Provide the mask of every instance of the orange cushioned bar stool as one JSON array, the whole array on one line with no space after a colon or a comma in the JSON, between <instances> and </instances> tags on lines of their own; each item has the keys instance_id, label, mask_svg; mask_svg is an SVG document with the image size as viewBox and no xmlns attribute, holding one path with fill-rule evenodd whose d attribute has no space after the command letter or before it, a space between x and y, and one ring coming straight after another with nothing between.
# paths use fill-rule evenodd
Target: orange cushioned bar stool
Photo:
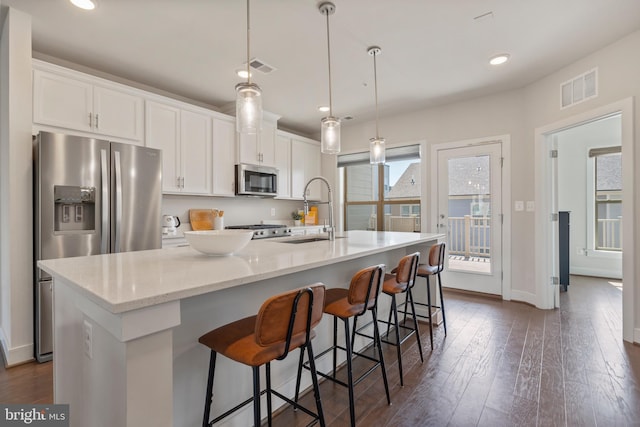
<instances>
[{"instance_id":1,"label":"orange cushioned bar stool","mask_svg":"<svg viewBox=\"0 0 640 427\"><path fill-rule=\"evenodd\" d=\"M331 288L326 291L324 313L334 316L334 327L333 346L318 355L320 357L330 352L333 352L333 371L330 375L318 371L319 375L348 389L349 398L350 420L351 427L355 425L354 386L375 370L379 365L382 375L388 404L391 404L386 372L381 345L381 341L377 323L377 300L382 288L382 281L384 277L385 265L376 265L359 271L352 278L348 289L340 288ZM356 322L358 317L364 315L367 311L371 312L374 336L368 338L373 338L373 344L378 353L378 359L353 350L353 341L356 334L367 336L356 332ZM353 380L352 359L355 355L364 358L375 363L359 377ZM336 377L337 361L337 353L338 349L346 352L347 374L347 383L342 381ZM337 344L338 329L337 324L338 319L342 320L344 324L345 343L344 347ZM353 329L349 326L349 318L354 318ZM297 376L300 378L300 369ZM305 364L305 368L309 367Z\"/></svg>"},{"instance_id":2,"label":"orange cushioned bar stool","mask_svg":"<svg viewBox=\"0 0 640 427\"><path fill-rule=\"evenodd\" d=\"M310 415L323 426L325 425L321 403L311 341L314 327L320 322L323 312L325 293L325 285L318 283L313 285L274 296L263 303L257 316L248 317L231 323L209 332L199 338L199 342L210 348L211 352L203 422L203 426L212 425L253 401L254 409L254 426L261 426L260 395L267 393L267 406L268 426L272 424L272 411L271 398L272 394ZM253 371L253 396L225 413L209 421L213 394L213 384L216 358L216 354L221 354L233 360L252 367ZM271 388L270 361L284 359L290 351L300 348L302 354L306 351L308 356L316 403L316 414ZM259 367L266 364L266 389L261 392Z\"/></svg>"},{"instance_id":3,"label":"orange cushioned bar stool","mask_svg":"<svg viewBox=\"0 0 640 427\"><path fill-rule=\"evenodd\" d=\"M403 386L403 374L401 345L412 335L416 335L421 362L423 362L423 357L422 348L412 293L412 289L415 283L420 254L418 252L404 256L394 270L396 274L386 274L383 285L383 292L392 298L391 309L389 315L389 320L386 322L387 326L386 339L382 342L396 346L401 386ZM404 311L404 319L401 324L398 320L398 304L395 297L400 294L405 294ZM407 305L411 306L411 312L413 323L412 327L407 325ZM395 337L395 341L388 340L390 326L394 326ZM401 329L408 333L401 338L400 333ZM393 324L391 319L393 315Z\"/></svg>"},{"instance_id":4,"label":"orange cushioned bar stool","mask_svg":"<svg viewBox=\"0 0 640 427\"><path fill-rule=\"evenodd\" d=\"M442 313L443 322L445 337L446 335L446 321L442 286L440 273L444 270L445 243L441 242L432 246L430 249L428 259L426 264L419 264L417 274L417 276L426 278L427 304L421 303L415 303L427 307L428 311L428 316L418 316L428 318L429 322L431 346L433 351L433 333L432 314L433 308L439 308ZM435 275L437 276L437 286L439 287L440 305L432 305L430 283L429 277Z\"/></svg>"}]
</instances>

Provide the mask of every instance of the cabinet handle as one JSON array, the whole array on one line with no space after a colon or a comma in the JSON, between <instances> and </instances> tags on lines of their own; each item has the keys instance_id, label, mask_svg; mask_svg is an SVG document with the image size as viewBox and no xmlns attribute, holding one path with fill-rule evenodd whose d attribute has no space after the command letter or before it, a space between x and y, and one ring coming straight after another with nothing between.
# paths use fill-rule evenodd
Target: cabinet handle
<instances>
[{"instance_id":1,"label":"cabinet handle","mask_svg":"<svg viewBox=\"0 0 640 427\"><path fill-rule=\"evenodd\" d=\"M96 114L95 117L95 125L96 129L99 129L99 114Z\"/></svg>"},{"instance_id":2,"label":"cabinet handle","mask_svg":"<svg viewBox=\"0 0 640 427\"><path fill-rule=\"evenodd\" d=\"M92 122L93 117L92 113L90 113L88 114L89 118L89 127L92 128L93 126L93 120Z\"/></svg>"},{"instance_id":3,"label":"cabinet handle","mask_svg":"<svg viewBox=\"0 0 640 427\"><path fill-rule=\"evenodd\" d=\"M184 183L185 179L183 176L181 179L181 188L184 189Z\"/></svg>"},{"instance_id":4,"label":"cabinet handle","mask_svg":"<svg viewBox=\"0 0 640 427\"><path fill-rule=\"evenodd\" d=\"M180 177L176 177L176 184L177 188L180 188Z\"/></svg>"}]
</instances>

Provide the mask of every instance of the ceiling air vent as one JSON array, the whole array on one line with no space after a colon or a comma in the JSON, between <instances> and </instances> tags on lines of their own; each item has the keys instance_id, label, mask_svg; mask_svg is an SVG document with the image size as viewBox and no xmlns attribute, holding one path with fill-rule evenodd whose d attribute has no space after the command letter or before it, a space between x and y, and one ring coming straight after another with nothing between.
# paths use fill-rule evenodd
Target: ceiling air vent
<instances>
[{"instance_id":1,"label":"ceiling air vent","mask_svg":"<svg viewBox=\"0 0 640 427\"><path fill-rule=\"evenodd\" d=\"M267 64L263 61L257 58L255 58L250 61L250 67L265 74L268 74L276 70L276 68L271 66Z\"/></svg>"},{"instance_id":2,"label":"ceiling air vent","mask_svg":"<svg viewBox=\"0 0 640 427\"><path fill-rule=\"evenodd\" d=\"M589 71L567 81L561 84L561 109L563 109L598 96L597 67Z\"/></svg>"}]
</instances>

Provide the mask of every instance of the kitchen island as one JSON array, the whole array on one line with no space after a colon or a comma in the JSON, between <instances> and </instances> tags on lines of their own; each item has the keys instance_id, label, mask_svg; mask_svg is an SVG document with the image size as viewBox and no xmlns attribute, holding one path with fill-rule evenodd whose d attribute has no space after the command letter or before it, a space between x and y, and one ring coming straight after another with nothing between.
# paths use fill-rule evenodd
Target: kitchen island
<instances>
[{"instance_id":1,"label":"kitchen island","mask_svg":"<svg viewBox=\"0 0 640 427\"><path fill-rule=\"evenodd\" d=\"M278 239L253 240L238 254L227 257L208 257L186 247L42 261L38 265L54 277L54 403L70 403L71 426L196 426L201 424L209 350L196 342L199 336L214 328L246 316L256 314L262 302L272 295L309 284L322 282L328 287L348 287L352 275L361 268L381 263L391 269L403 255L419 250L424 260L430 246L446 236L439 234L356 231L349 231L332 241L291 244ZM214 387L214 411L225 409L251 395L251 370L220 357ZM294 388L297 356L273 365L273 387L290 394ZM313 345L317 352L329 345L331 322L325 319L318 327ZM250 425L251 407L229 420L229 425ZM388 308L388 301L380 298L381 316ZM319 360L319 367L324 369L329 361ZM305 388L310 384L309 376L303 376Z\"/></svg>"}]
</instances>

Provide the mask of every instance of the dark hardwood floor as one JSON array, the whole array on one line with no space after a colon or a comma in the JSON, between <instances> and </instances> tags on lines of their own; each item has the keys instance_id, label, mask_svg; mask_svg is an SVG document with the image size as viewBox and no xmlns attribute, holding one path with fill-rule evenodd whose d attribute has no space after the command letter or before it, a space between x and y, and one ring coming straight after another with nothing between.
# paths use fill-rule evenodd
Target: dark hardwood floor
<instances>
[{"instance_id":1,"label":"dark hardwood floor","mask_svg":"<svg viewBox=\"0 0 640 427\"><path fill-rule=\"evenodd\" d=\"M451 292L445 294L449 335L445 339L442 327L435 328L434 351L430 352L427 325L421 325L425 355L425 362L420 364L416 341L410 338L403 348L405 388L400 386L394 349L386 349L385 357L391 390L392 406L387 406L380 374L374 373L356 387L356 413L359 426L372 426L640 426L640 347L623 342L621 338L621 290L615 281L574 276L568 293L561 293L561 309L544 311L524 304ZM0 403L47 403L52 401L51 363L40 365L32 363L8 369L0 368ZM347 426L349 417L346 389L326 381L320 386L327 426ZM305 425L309 420L303 414L287 409L275 418L275 425ZM312 396L306 395L303 401L313 409Z\"/></svg>"}]
</instances>

